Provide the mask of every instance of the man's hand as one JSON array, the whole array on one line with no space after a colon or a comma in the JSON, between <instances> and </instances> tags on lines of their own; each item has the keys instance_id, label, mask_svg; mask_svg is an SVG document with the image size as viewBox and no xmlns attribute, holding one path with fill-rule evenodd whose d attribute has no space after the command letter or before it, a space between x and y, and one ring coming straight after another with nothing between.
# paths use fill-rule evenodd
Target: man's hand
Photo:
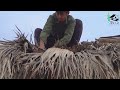
<instances>
[{"instance_id":1,"label":"man's hand","mask_svg":"<svg viewBox=\"0 0 120 90\"><path fill-rule=\"evenodd\" d=\"M39 48L43 50L45 50L45 46L44 42L40 39L40 44Z\"/></svg>"},{"instance_id":2,"label":"man's hand","mask_svg":"<svg viewBox=\"0 0 120 90\"><path fill-rule=\"evenodd\" d=\"M59 47L59 41L57 41L54 45L55 47Z\"/></svg>"},{"instance_id":3,"label":"man's hand","mask_svg":"<svg viewBox=\"0 0 120 90\"><path fill-rule=\"evenodd\" d=\"M59 39L54 45L54 47L58 47L58 48L62 46L63 46L60 41Z\"/></svg>"}]
</instances>

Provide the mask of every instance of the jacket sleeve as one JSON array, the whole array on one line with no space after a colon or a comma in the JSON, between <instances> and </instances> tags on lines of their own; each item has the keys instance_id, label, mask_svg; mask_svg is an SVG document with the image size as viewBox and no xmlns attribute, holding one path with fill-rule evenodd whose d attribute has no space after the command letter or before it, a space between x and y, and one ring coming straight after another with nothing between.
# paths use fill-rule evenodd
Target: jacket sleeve
<instances>
[{"instance_id":1,"label":"jacket sleeve","mask_svg":"<svg viewBox=\"0 0 120 90\"><path fill-rule=\"evenodd\" d=\"M56 45L61 46L68 44L72 38L74 31L74 27L75 29L76 22L74 18L72 18L69 22L68 26L65 32L64 37L57 42Z\"/></svg>"},{"instance_id":2,"label":"jacket sleeve","mask_svg":"<svg viewBox=\"0 0 120 90\"><path fill-rule=\"evenodd\" d=\"M46 45L47 39L47 38L51 32L52 30L53 20L53 16L51 15L50 14L49 18L48 18L46 23L40 35L40 39L43 40L43 41Z\"/></svg>"}]
</instances>

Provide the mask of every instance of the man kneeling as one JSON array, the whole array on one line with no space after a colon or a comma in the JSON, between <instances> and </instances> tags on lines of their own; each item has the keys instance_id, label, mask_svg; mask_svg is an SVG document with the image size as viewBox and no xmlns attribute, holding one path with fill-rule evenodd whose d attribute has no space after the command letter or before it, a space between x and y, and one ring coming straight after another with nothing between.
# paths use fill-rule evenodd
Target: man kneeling
<instances>
[{"instance_id":1,"label":"man kneeling","mask_svg":"<svg viewBox=\"0 0 120 90\"><path fill-rule=\"evenodd\" d=\"M39 48L45 50L43 49L47 49L54 46L58 47L65 46L71 47L78 44L80 40L82 33L83 29L83 25L82 21L78 19L74 19L71 15L68 14L71 12L67 11L56 11L56 12L52 14L54 15L50 15L43 29L43 30L39 28L36 29L34 33L35 42L35 46L36 44Z\"/></svg>"}]
</instances>

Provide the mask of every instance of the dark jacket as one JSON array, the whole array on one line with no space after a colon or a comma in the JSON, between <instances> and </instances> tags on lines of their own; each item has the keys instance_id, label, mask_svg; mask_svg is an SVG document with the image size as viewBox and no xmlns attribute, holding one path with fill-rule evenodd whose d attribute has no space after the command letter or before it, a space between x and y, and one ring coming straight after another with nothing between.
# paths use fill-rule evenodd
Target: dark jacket
<instances>
[{"instance_id":1,"label":"dark jacket","mask_svg":"<svg viewBox=\"0 0 120 90\"><path fill-rule=\"evenodd\" d=\"M70 15L68 15L67 20L66 18L65 22L62 23L58 22L58 21L56 17L55 12L54 14L49 16L49 18L48 18L46 23L41 33L40 38L44 41L45 45L47 43L47 39L50 35L54 37L56 39L56 43L58 46L62 46L68 44L70 41L73 35L75 26L76 22L75 24L75 19Z\"/></svg>"}]
</instances>

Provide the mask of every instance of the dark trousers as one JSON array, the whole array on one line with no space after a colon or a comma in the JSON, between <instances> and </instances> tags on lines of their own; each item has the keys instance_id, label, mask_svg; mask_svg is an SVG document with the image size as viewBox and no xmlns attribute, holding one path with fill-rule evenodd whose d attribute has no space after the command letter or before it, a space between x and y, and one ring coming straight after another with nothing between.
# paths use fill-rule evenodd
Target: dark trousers
<instances>
[{"instance_id":1,"label":"dark trousers","mask_svg":"<svg viewBox=\"0 0 120 90\"><path fill-rule=\"evenodd\" d=\"M77 45L80 40L82 34L83 28L83 24L81 20L77 19L76 20L76 24L73 35L71 41L66 45L69 47L73 47L71 46ZM38 44L40 41L40 34L42 30L43 29L37 28L36 28L34 33L34 37L35 45L40 45ZM55 40L52 40L55 38L51 38L50 40L50 36L47 40L47 45L45 45L46 48L50 48L51 47L55 44Z\"/></svg>"}]
</instances>

